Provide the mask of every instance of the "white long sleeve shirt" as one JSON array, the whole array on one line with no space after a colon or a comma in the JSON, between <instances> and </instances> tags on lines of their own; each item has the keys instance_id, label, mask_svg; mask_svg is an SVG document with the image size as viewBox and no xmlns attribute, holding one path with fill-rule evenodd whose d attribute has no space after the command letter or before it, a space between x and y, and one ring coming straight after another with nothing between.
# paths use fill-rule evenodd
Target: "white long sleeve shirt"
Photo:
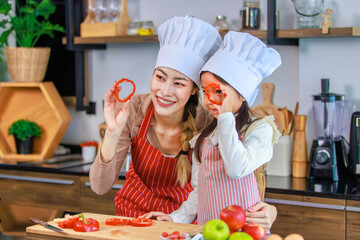
<instances>
[{"instance_id":1,"label":"white long sleeve shirt","mask_svg":"<svg viewBox=\"0 0 360 240\"><path fill-rule=\"evenodd\" d=\"M240 178L247 175L272 159L273 151L273 144L277 142L280 135L281 135L274 122L274 116L268 116L251 124L247 130L244 137L244 141L239 140L239 136L235 127L235 118L233 114L229 112L218 115L218 120L217 128L209 143L213 146L218 145L225 167L226 174L231 178ZM174 222L191 223L195 220L197 213L198 191L198 176L200 165L201 164L196 158L194 153L192 159L192 178L191 183L194 189L189 195L188 199L184 202L180 208L172 213L170 215ZM190 141L192 147L195 145L198 135Z\"/></svg>"}]
</instances>

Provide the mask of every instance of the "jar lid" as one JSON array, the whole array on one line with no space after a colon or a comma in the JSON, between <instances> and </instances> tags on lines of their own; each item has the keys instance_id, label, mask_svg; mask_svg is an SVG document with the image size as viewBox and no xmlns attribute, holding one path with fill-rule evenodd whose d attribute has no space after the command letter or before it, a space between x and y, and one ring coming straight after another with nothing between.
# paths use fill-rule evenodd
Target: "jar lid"
<instances>
[{"instance_id":1,"label":"jar lid","mask_svg":"<svg viewBox=\"0 0 360 240\"><path fill-rule=\"evenodd\" d=\"M222 15L217 15L216 18L218 20L225 19L226 21L226 16Z\"/></svg>"}]
</instances>

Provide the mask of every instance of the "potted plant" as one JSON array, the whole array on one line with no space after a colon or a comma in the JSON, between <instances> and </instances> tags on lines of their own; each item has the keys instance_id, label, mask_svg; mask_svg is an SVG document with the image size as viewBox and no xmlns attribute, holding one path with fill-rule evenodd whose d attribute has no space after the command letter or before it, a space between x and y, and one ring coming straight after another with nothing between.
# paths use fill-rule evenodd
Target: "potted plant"
<instances>
[{"instance_id":1,"label":"potted plant","mask_svg":"<svg viewBox=\"0 0 360 240\"><path fill-rule=\"evenodd\" d=\"M40 37L44 35L49 35L50 37L54 37L54 31L65 32L64 28L57 24L55 25L49 21L49 16L56 11L56 6L49 0L42 0L38 2L34 0L25 0L25 4L20 7L17 0L15 2L17 9L13 14L11 10L11 5L8 0L0 0L0 16L3 20L0 23L0 28L4 29L0 36L0 48L5 47L5 51L9 73L13 81L20 82L40 82L44 79L50 55L50 47L34 47ZM8 42L9 36L15 31L15 39L19 47L9 47Z\"/></svg>"},{"instance_id":2,"label":"potted plant","mask_svg":"<svg viewBox=\"0 0 360 240\"><path fill-rule=\"evenodd\" d=\"M42 131L40 127L34 122L24 119L20 119L11 124L11 125L8 130L8 134L14 136L16 148L18 154L29 154L33 152L33 143L34 137L41 137L42 133Z\"/></svg>"}]
</instances>

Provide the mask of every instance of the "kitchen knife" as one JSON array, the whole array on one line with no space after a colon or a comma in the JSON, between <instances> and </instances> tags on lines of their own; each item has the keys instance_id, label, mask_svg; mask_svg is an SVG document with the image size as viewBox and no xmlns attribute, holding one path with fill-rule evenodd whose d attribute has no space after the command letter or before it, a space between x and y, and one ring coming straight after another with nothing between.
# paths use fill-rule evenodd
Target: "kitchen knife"
<instances>
[{"instance_id":1,"label":"kitchen knife","mask_svg":"<svg viewBox=\"0 0 360 240\"><path fill-rule=\"evenodd\" d=\"M37 224L39 224L51 230L59 232L64 232L63 230L57 227L51 225L46 222L36 218L29 218L29 220Z\"/></svg>"}]
</instances>

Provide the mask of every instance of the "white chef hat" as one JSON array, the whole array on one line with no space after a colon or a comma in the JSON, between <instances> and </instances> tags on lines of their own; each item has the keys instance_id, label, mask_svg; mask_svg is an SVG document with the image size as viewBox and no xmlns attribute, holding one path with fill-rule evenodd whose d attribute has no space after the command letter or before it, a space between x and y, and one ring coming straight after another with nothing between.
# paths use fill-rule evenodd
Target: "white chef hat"
<instances>
[{"instance_id":1,"label":"white chef hat","mask_svg":"<svg viewBox=\"0 0 360 240\"><path fill-rule=\"evenodd\" d=\"M199 19L191 17L174 17L169 19L159 26L158 31L158 36L160 43L160 48L155 67L169 67L182 73L194 81L197 86L201 87L199 76L200 70L209 58L219 47L222 41L220 34L212 25Z\"/></svg>"},{"instance_id":2,"label":"white chef hat","mask_svg":"<svg viewBox=\"0 0 360 240\"><path fill-rule=\"evenodd\" d=\"M219 76L223 79L243 96L250 106L252 105L259 91L257 87L262 80L264 78L268 76L281 65L281 58L279 53L275 50L266 46L261 40L247 33L229 31L225 36L222 44L215 54L212 56L204 66L201 71L209 71Z\"/></svg>"}]
</instances>

